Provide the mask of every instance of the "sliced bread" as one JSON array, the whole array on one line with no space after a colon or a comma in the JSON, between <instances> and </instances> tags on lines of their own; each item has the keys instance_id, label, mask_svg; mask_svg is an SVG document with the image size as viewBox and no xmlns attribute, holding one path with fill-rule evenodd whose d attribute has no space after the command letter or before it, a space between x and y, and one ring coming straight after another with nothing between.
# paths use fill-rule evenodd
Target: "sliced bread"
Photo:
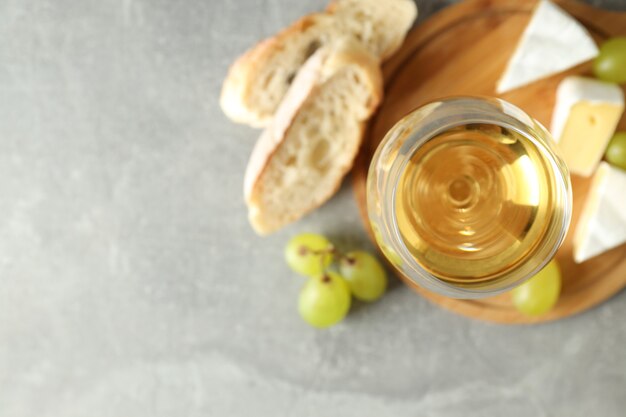
<instances>
[{"instance_id":1,"label":"sliced bread","mask_svg":"<svg viewBox=\"0 0 626 417\"><path fill-rule=\"evenodd\" d=\"M378 105L382 97L382 77L377 59L359 44L350 41L324 47L315 52L299 72L276 113L275 117L257 142L246 171L244 189L251 224L259 234L268 234L297 219L324 203L336 192L344 175L350 170L361 142L365 123Z\"/></svg>"},{"instance_id":2,"label":"sliced bread","mask_svg":"<svg viewBox=\"0 0 626 417\"><path fill-rule=\"evenodd\" d=\"M335 0L329 6L326 12L307 15L273 37L265 40L246 52L231 67L222 88L220 104L225 114L234 121L257 127L267 126L301 66L318 48L341 38L350 37L361 44L371 53L381 59L387 58L398 49L416 17L417 9L413 0Z\"/></svg>"}]
</instances>

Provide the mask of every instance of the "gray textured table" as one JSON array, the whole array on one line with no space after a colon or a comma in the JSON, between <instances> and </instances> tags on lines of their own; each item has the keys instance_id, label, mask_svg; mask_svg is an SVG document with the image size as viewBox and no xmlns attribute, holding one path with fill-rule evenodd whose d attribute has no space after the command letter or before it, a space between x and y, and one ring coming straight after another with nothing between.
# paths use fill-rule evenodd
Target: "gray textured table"
<instances>
[{"instance_id":1,"label":"gray textured table","mask_svg":"<svg viewBox=\"0 0 626 417\"><path fill-rule=\"evenodd\" d=\"M290 235L305 230L327 232L343 246L372 247L367 241L348 185L321 209L291 228L266 239L257 238L248 226L242 196L243 171L257 132L228 122L218 109L217 94L229 62L248 46L322 4L318 1L108 0L6 0L0 3L0 358L0 417L93 416L482 416L624 416L626 412L626 293L587 313L552 324L530 327L508 327L477 322L440 310L396 282L383 300L371 306L357 305L345 322L327 331L316 331L300 321L295 306L302 279L292 275L282 261L282 247ZM422 1L422 18L439 5ZM603 4L623 8L626 2L613 0Z\"/></svg>"}]
</instances>

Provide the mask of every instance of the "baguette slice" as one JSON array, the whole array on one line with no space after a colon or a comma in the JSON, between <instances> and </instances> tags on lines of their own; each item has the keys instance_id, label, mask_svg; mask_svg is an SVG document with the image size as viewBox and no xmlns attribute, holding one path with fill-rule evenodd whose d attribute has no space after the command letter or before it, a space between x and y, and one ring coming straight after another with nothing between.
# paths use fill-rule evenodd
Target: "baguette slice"
<instances>
[{"instance_id":1,"label":"baguette slice","mask_svg":"<svg viewBox=\"0 0 626 417\"><path fill-rule=\"evenodd\" d=\"M249 211L249 219L254 229L261 235L270 233L298 219L327 201L338 189L342 179L351 167L361 142L365 123L382 99L382 76L377 59L359 44L352 41L329 46L320 49L308 60L298 74L280 106L270 126L263 132L252 153L245 177L244 192Z\"/></svg>"},{"instance_id":2,"label":"baguette slice","mask_svg":"<svg viewBox=\"0 0 626 417\"><path fill-rule=\"evenodd\" d=\"M326 12L305 16L275 36L260 43L241 56L231 67L222 87L220 105L225 114L234 121L257 127L267 126L301 66L318 48L345 37L349 37L362 44L371 53L383 60L393 54L400 46L417 15L417 9L413 0L335 0L329 6Z\"/></svg>"}]
</instances>

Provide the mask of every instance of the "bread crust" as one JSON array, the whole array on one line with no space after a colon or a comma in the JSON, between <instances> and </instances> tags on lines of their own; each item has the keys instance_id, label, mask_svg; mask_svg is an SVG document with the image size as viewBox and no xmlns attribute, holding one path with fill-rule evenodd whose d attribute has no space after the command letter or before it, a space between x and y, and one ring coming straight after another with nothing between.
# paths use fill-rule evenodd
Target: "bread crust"
<instances>
[{"instance_id":1,"label":"bread crust","mask_svg":"<svg viewBox=\"0 0 626 417\"><path fill-rule=\"evenodd\" d=\"M307 31L313 30L319 32L319 36L327 41L343 29L337 29L342 26L337 24L336 15L349 8L349 1L342 5L342 0L333 0L327 7L325 12L310 14L298 20L291 25L274 36L262 41L247 51L233 63L223 84L220 96L220 105L224 113L235 122L247 124L253 127L266 127L270 122L275 112L263 112L258 108L248 105L247 100L255 86L255 78L272 55L286 46L291 40ZM417 13L415 5L411 0L394 0L405 12L402 22L406 27L400 27L403 36L398 36L395 42L390 43L382 54L383 60L395 52L402 42ZM384 0L367 0L375 2ZM344 36L350 36L346 32Z\"/></svg>"},{"instance_id":2,"label":"bread crust","mask_svg":"<svg viewBox=\"0 0 626 417\"><path fill-rule=\"evenodd\" d=\"M253 85L252 80L258 70L258 62L266 62L267 57L274 53L274 51L283 48L285 43L293 36L304 32L315 25L323 25L327 17L320 13L315 13L301 18L288 27L282 30L276 35L262 41L247 51L232 63L229 69L228 74L223 84L220 96L220 105L224 113L235 122L248 124L254 127L266 127L273 115L261 115L241 104L242 98L247 96Z\"/></svg>"}]
</instances>

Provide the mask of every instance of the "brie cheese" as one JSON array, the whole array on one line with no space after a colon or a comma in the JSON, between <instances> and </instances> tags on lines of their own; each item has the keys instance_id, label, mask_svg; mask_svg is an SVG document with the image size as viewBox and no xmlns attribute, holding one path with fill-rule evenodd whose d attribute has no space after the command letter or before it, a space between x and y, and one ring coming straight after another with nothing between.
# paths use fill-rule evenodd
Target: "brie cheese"
<instances>
[{"instance_id":1,"label":"brie cheese","mask_svg":"<svg viewBox=\"0 0 626 417\"><path fill-rule=\"evenodd\" d=\"M513 55L509 61L506 70L497 85L496 92L499 94L522 86L565 70L595 57L598 53L598 49L588 32L579 22L560 8L548 0L541 0L535 9L530 21L523 34Z\"/></svg>"},{"instance_id":2,"label":"brie cheese","mask_svg":"<svg viewBox=\"0 0 626 417\"><path fill-rule=\"evenodd\" d=\"M580 263L618 246L626 242L626 182L626 172L603 161L593 177L591 188L586 201L574 235L574 262Z\"/></svg>"},{"instance_id":3,"label":"brie cheese","mask_svg":"<svg viewBox=\"0 0 626 417\"><path fill-rule=\"evenodd\" d=\"M583 176L590 176L601 159L608 143L616 128L624 109L624 96L622 91L617 85L592 79L575 76L566 77L559 85L551 125L551 132L561 151L563 157L571 172Z\"/></svg>"}]
</instances>

